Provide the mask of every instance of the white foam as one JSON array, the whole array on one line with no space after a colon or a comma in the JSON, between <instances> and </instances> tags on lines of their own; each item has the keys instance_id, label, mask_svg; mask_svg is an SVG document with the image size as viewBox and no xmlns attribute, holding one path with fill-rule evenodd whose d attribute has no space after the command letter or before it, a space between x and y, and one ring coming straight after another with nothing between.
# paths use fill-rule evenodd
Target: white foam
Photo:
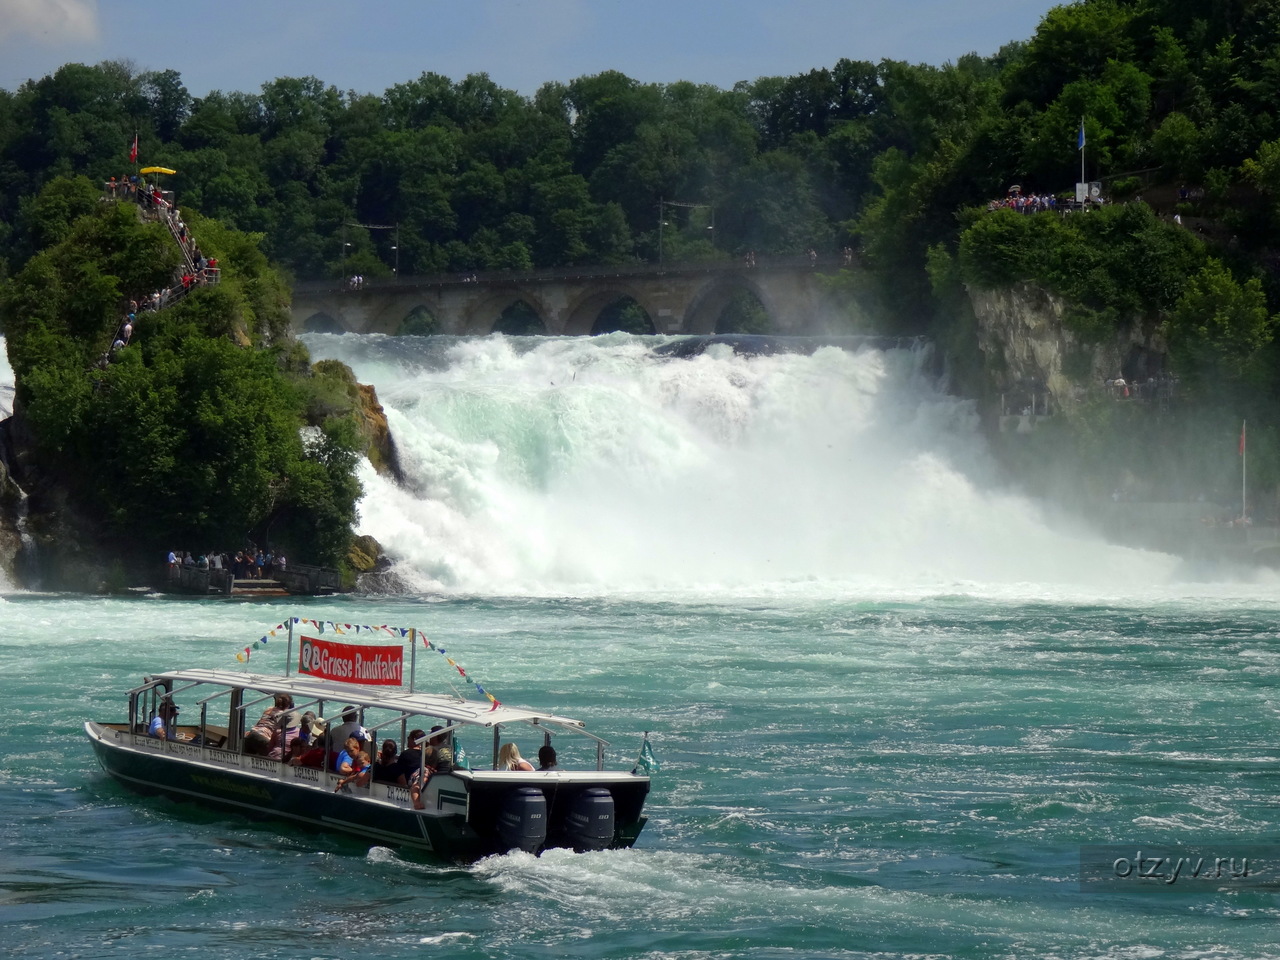
<instances>
[{"instance_id":1,"label":"white foam","mask_svg":"<svg viewBox=\"0 0 1280 960\"><path fill-rule=\"evenodd\" d=\"M419 338L308 336L314 354L344 359L379 390L407 479L404 489L366 469L359 527L382 542L413 589L473 594L582 594L679 591L723 593L1011 593L1027 598L1077 587L1085 595L1146 591L1171 580L1177 563L1166 555L1104 544L1091 535L1054 529L1030 500L998 489L972 405L941 393L911 351L820 349L812 355L740 356L720 345L687 360L655 357L652 339L614 335L603 338L547 338L535 343L499 337L453 341L426 354Z\"/></svg>"}]
</instances>

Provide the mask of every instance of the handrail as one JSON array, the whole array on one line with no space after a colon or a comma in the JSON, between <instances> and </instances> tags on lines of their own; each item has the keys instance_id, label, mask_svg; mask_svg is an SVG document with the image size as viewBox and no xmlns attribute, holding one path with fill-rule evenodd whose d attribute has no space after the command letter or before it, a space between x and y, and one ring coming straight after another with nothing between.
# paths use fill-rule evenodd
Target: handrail
<instances>
[{"instance_id":1,"label":"handrail","mask_svg":"<svg viewBox=\"0 0 1280 960\"><path fill-rule=\"evenodd\" d=\"M323 279L294 281L294 292L358 294L375 290L412 289L428 286L450 286L468 284L526 283L605 278L646 278L673 275L681 276L714 273L765 273L780 270L822 271L845 264L839 255L825 255L814 261L806 256L758 256L753 267L737 259L654 263L642 262L548 268L529 270L487 270L463 274L455 273L383 278L365 278L358 288L349 288L343 280Z\"/></svg>"}]
</instances>

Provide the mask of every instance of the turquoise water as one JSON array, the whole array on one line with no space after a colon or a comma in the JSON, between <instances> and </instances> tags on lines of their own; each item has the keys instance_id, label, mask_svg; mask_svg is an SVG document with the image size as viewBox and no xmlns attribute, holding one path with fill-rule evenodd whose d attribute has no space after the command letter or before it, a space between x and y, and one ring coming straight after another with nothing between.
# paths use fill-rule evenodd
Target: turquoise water
<instances>
[{"instance_id":1,"label":"turquoise water","mask_svg":"<svg viewBox=\"0 0 1280 960\"><path fill-rule=\"evenodd\" d=\"M12 596L0 606L0 677L11 720L0 758L3 847L0 912L7 942L21 956L138 956L185 951L213 957L420 956L423 950L474 957L1275 957L1276 891L1182 885L1136 895L1083 893L1076 881L1080 844L1274 844L1277 832L1275 605L1220 595L1192 600L1090 604L936 596L907 601L545 599L353 600L277 607L165 599L105 600ZM611 757L625 763L650 729L660 763L641 841L629 852L499 856L468 867L444 866L353 841L131 795L98 772L79 726L84 718L119 718L123 693L144 671L176 663L235 668L234 652L291 610L310 616L416 625L449 642L462 663L506 702L556 706L612 740Z\"/></svg>"},{"instance_id":2,"label":"turquoise water","mask_svg":"<svg viewBox=\"0 0 1280 960\"><path fill-rule=\"evenodd\" d=\"M821 958L1277 958L1277 888L1207 881L1084 890L1078 881L1080 846L1242 848L1274 871L1280 839L1276 734L1280 584L1274 575L1217 570L1213 583L1167 556L1111 546L1082 526L1058 520L998 483L968 405L944 395L916 354L822 350L809 357L744 358L720 349L690 360L659 360L643 339L614 336L589 340L307 338L315 355L343 358L377 388L398 445L402 484L365 472L360 529L378 537L396 562L383 594L271 604L140 596L105 599L5 593L0 605L0 686L9 721L0 748L0 916L6 947L21 957L202 957ZM590 854L506 855L461 868L280 824L259 823L125 791L98 771L81 728L85 719L120 719L126 692L144 673L179 666L237 668L235 654L288 615L420 627L500 699L574 715L611 741L610 760L628 764L649 730L659 762L644 832L633 850ZM457 676L430 656L418 676L445 685ZM280 649L254 652L254 671L266 671Z\"/></svg>"}]
</instances>

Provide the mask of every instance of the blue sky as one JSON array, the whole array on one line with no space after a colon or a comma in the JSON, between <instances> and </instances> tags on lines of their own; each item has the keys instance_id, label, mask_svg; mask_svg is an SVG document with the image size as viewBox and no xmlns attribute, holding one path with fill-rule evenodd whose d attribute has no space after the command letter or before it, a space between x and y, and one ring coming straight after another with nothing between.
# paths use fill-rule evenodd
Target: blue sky
<instances>
[{"instance_id":1,"label":"blue sky","mask_svg":"<svg viewBox=\"0 0 1280 960\"><path fill-rule=\"evenodd\" d=\"M138 0L0 0L0 88L15 89L24 81L51 73L64 63L128 59L139 69L177 69L190 93L199 97L214 89L254 92L275 77L312 75L340 89L374 94L431 70L457 80L469 73L487 72L497 84L529 95L543 83L616 69L642 82L694 81L724 87L762 76L790 75L833 64L842 57L877 61L884 58L940 64L972 51L988 55L1010 40L1027 40L1052 4L1049 0L567 0L229 0L162 3Z\"/></svg>"}]
</instances>

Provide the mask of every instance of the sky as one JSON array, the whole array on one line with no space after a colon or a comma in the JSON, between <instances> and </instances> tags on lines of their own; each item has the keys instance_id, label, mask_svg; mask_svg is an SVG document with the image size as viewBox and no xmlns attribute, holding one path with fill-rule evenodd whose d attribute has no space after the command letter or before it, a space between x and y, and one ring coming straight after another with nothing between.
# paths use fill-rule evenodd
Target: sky
<instances>
[{"instance_id":1,"label":"sky","mask_svg":"<svg viewBox=\"0 0 1280 960\"><path fill-rule=\"evenodd\" d=\"M312 76L343 91L378 94L430 71L458 80L471 73L486 73L500 86L531 96L545 81L564 81L614 68L641 82L668 83L683 80L725 88L763 76L787 76L834 65L840 58L873 61L891 59L939 65L973 51L987 56L1009 41L1029 39L1052 0L564 0L234 0L168 4L137 0L0 0L0 88L15 90L22 82L51 74L64 63L128 59L139 70L177 69L190 94L200 97L212 90L258 92L264 83L281 76Z\"/></svg>"}]
</instances>

